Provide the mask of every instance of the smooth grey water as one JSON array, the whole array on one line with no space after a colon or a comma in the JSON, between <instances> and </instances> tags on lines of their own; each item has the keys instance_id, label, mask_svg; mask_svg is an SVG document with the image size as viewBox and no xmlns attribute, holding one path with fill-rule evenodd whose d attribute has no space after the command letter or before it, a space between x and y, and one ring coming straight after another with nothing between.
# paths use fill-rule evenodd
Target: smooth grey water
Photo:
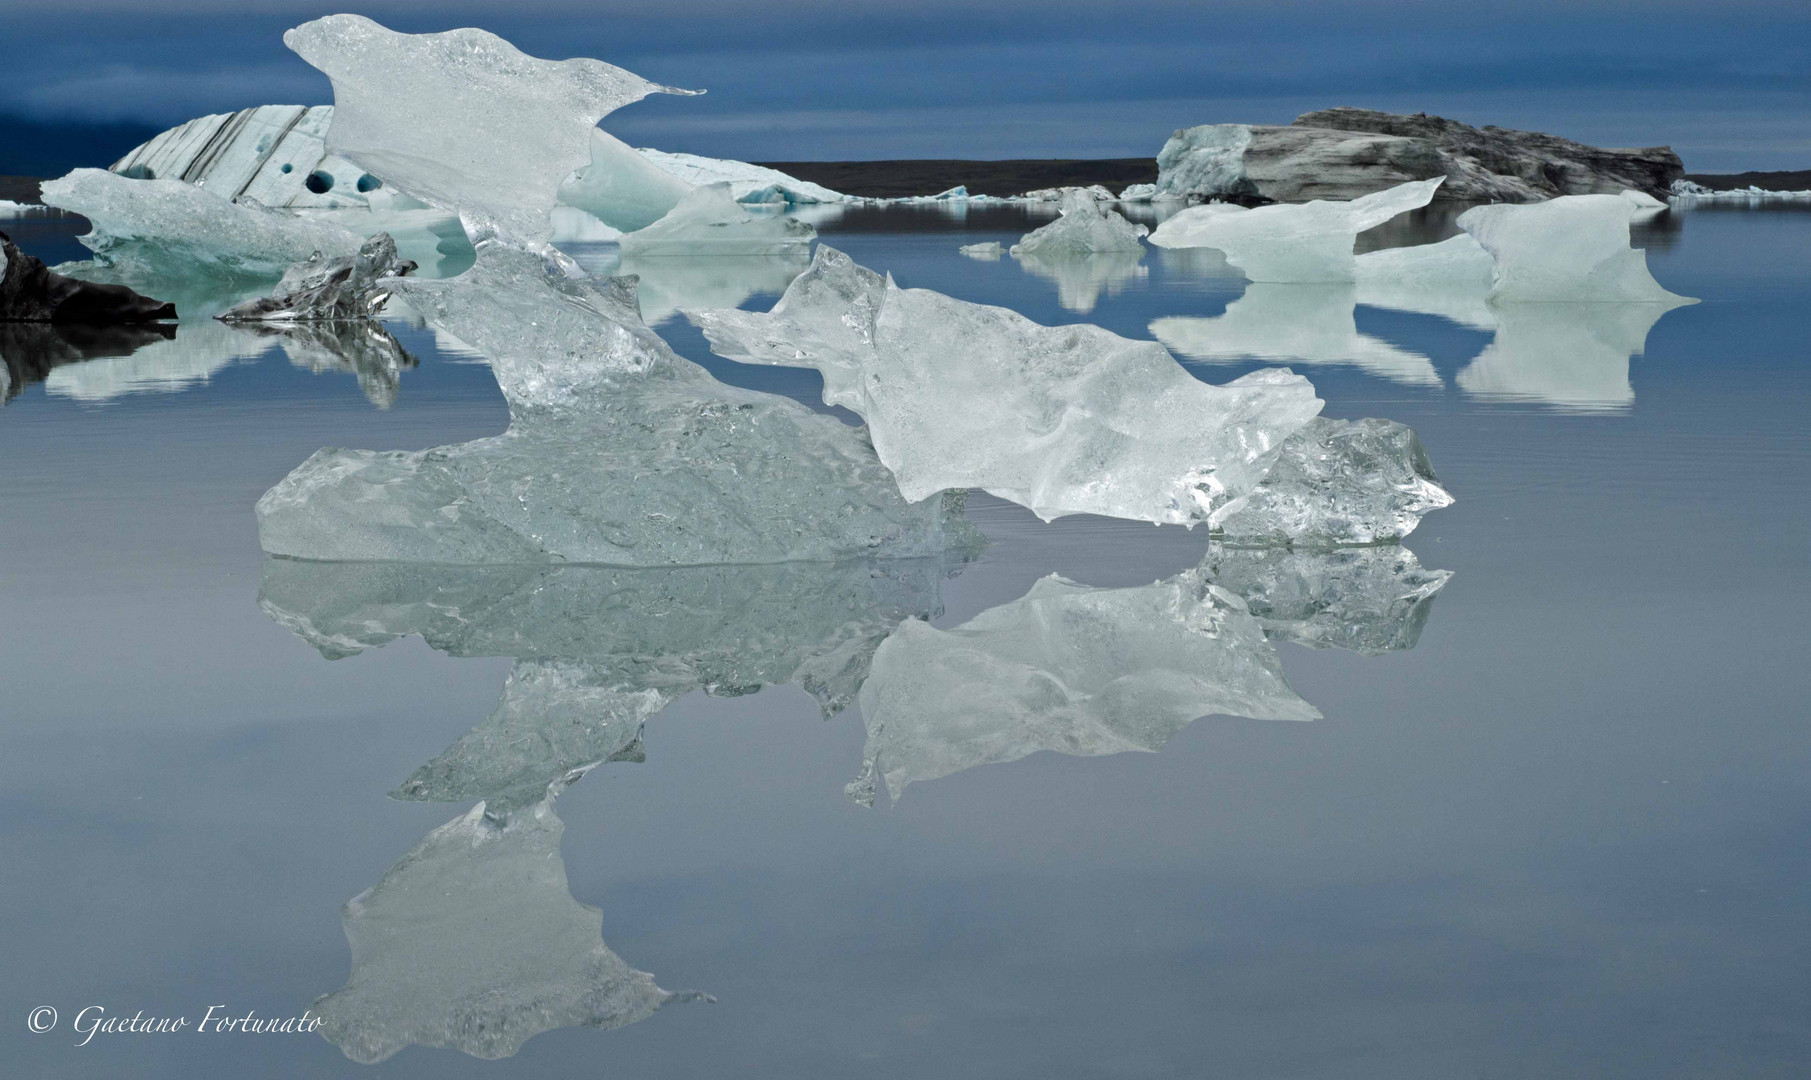
<instances>
[{"instance_id":1,"label":"smooth grey water","mask_svg":"<svg viewBox=\"0 0 1811 1080\"><path fill-rule=\"evenodd\" d=\"M1702 301L1640 327L1605 312L1559 312L1508 333L1302 291L1266 296L1210 255L1161 252L1066 277L957 255L957 246L1025 232L1025 213L866 212L821 224L826 241L907 284L1144 338L1158 319L1244 318L1235 344L1310 375L1333 416L1385 415L1416 427L1457 505L1430 515L1408 543L1424 569L1454 574L1381 653L1274 643L1288 686L1323 717L1308 723L1205 716L1152 753L1118 753L1084 731L1041 732L1045 750L1014 760L943 731L936 773L864 806L847 796L876 738L855 704L823 720L824 685L746 689L866 627L919 614L945 630L1021 599L1046 575L1129 591L1213 562L1205 535L1080 517L1043 525L1019 508L977 496L968 511L992 541L977 561L953 569L513 581L436 572L375 581L263 557L251 508L260 494L322 445L415 449L496 433L507 416L482 360L401 321L390 328L420 363L387 382L201 320L132 353L55 366L1 409L0 866L6 964L0 1073L33 1077L459 1076L1600 1077L1804 1076L1811 1068L1811 677L1807 673L1811 212L1679 209L1640 233L1661 284ZM555 762L546 745L482 739L487 718L539 665L613 665L689 691L647 720L640 746L497 833L458 823L475 804L389 798L426 763L463 744L469 770ZM556 1026L498 1061L416 1046L363 1066L318 1034L100 1034L78 1048L77 1012L293 1016L348 982L347 901L383 882L348 925L387 933L349 1006L370 1034L433 1018L447 1040L497 1052L495 1016L568 1012L600 945L662 986L716 997L668 1006L609 1030ZM728 269L666 267L643 280L650 321L678 303L769 305L792 269L759 261ZM684 320L666 318L661 334L722 378L818 403L816 373L720 362ZM47 259L78 258L67 221L6 226ZM988 685L904 680L927 701L987 697ZM1230 354L1183 361L1218 382L1266 362ZM26 1017L41 1004L60 1011L56 1030L31 1034ZM329 660L295 626L340 632L326 650ZM1388 240L1440 234L1433 220Z\"/></svg>"}]
</instances>

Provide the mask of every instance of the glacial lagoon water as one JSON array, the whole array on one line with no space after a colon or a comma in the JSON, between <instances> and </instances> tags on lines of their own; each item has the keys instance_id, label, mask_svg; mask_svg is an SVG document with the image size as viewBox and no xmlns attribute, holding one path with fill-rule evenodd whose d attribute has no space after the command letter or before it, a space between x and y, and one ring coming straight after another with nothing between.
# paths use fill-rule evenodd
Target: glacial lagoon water
<instances>
[{"instance_id":1,"label":"glacial lagoon water","mask_svg":"<svg viewBox=\"0 0 1811 1080\"><path fill-rule=\"evenodd\" d=\"M1021 208L890 208L826 215L823 238L902 284L1161 341L1210 382L1282 362L1312 377L1331 417L1388 416L1416 427L1456 505L1430 514L1400 552L1242 556L1183 530L1076 516L1044 525L1019 507L976 495L966 511L990 543L968 564L644 571L338 567L265 558L251 508L260 494L321 446L416 449L494 434L508 415L482 358L401 318L388 324L409 360L359 368L329 341L279 341L201 320L37 373L0 411L0 629L0 841L5 1075L95 1077L873 1076L878 1077L1788 1077L1811 1068L1811 679L1808 675L1811 211L1682 207L1636 230L1659 282L1702 303L1662 313L1549 304L1490 326L1326 287L1249 287L1213 253L1160 251L1055 267L968 258L959 245L1015 239L1042 218ZM607 244L571 249L592 270L641 272L643 312L676 349L725 380L821 406L817 373L715 359L678 306L769 306L801 264L767 258L621 265ZM235 1015L325 1017L315 1034L75 1034L79 1010L199 1018L214 1004ZM0 225L49 262L82 257L73 221L38 217ZM1189 652L1164 633L1180 602L1221 630L1214 652ZM1446 236L1451 216L1427 215L1361 236L1361 247ZM1070 690L1128 703L1108 724L1059 707ZM1187 668L1195 683L1158 700L1152 672ZM60 1024L33 1035L25 1017L47 1004ZM601 715L646 720L598 732ZM1251 606L1243 622L1213 588Z\"/></svg>"}]
</instances>

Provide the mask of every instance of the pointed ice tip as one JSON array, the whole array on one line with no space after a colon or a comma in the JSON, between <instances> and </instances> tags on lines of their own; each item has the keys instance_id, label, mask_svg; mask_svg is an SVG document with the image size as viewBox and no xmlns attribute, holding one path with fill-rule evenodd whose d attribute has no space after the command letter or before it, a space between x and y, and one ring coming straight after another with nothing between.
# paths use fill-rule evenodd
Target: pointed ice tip
<instances>
[{"instance_id":1,"label":"pointed ice tip","mask_svg":"<svg viewBox=\"0 0 1811 1080\"><path fill-rule=\"evenodd\" d=\"M699 96L707 93L707 89L689 89L660 85L656 85L655 92L682 96Z\"/></svg>"}]
</instances>

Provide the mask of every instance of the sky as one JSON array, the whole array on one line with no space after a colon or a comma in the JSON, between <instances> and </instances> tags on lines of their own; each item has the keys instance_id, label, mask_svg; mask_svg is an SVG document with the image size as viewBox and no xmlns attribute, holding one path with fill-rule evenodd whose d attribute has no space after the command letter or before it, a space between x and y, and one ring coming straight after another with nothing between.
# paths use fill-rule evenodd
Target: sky
<instances>
[{"instance_id":1,"label":"sky","mask_svg":"<svg viewBox=\"0 0 1811 1080\"><path fill-rule=\"evenodd\" d=\"M905 3L691 0L632 3L518 0L510 4L381 0L351 9L408 32L481 25L537 56L603 58L661 83L709 90L703 98L652 97L610 116L603 126L636 145L752 160L1153 156L1174 128L1212 122L1286 123L1307 110L1337 105L1431 112L1474 123L1538 129L1606 146L1673 145L1692 172L1811 168L1811 3L1761 0L1638 3L1604 0L1447 3L1289 0L1260 3L1025 0ZM142 0L0 0L0 173L87 163L195 115L261 104L331 102L329 82L281 45L283 29L344 7L334 4L159 0L152 12Z\"/></svg>"}]
</instances>

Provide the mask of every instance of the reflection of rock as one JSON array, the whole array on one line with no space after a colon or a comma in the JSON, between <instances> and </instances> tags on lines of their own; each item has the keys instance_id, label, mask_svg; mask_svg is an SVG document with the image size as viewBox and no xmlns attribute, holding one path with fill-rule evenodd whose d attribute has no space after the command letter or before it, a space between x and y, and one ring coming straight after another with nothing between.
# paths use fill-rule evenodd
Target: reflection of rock
<instances>
[{"instance_id":1,"label":"reflection of rock","mask_svg":"<svg viewBox=\"0 0 1811 1080\"><path fill-rule=\"evenodd\" d=\"M1068 310L1083 313L1092 311L1103 292L1115 296L1126 282L1145 278L1149 272L1141 265L1142 249L1138 250L1105 251L1092 254L1048 257L1035 253L1017 255L1023 270L1057 285L1059 305Z\"/></svg>"},{"instance_id":2,"label":"reflection of rock","mask_svg":"<svg viewBox=\"0 0 1811 1080\"><path fill-rule=\"evenodd\" d=\"M1243 603L1195 570L1145 587L1097 590L1052 576L1039 581L1025 597L982 613L964 624L944 631L920 622L906 622L879 648L859 699L868 732L863 776L850 786L851 796L871 804L878 775L895 801L912 782L934 779L983 764L1015 761L1042 749L1086 757L1136 750L1155 751L1197 717L1217 713L1273 720L1310 720L1321 715L1287 686L1274 650Z\"/></svg>"},{"instance_id":3,"label":"reflection of rock","mask_svg":"<svg viewBox=\"0 0 1811 1080\"><path fill-rule=\"evenodd\" d=\"M1540 402L1575 411L1614 411L1627 408L1635 396L1629 381L1629 359L1644 350L1648 330L1673 306L1654 303L1541 303L1495 305L1499 325L1494 340L1454 380L1469 395L1492 400Z\"/></svg>"},{"instance_id":4,"label":"reflection of rock","mask_svg":"<svg viewBox=\"0 0 1811 1080\"><path fill-rule=\"evenodd\" d=\"M369 320L333 322L240 323L241 327L253 334L277 339L292 364L318 374L344 371L354 374L365 397L380 408L393 406L399 391L401 372L419 364L381 324Z\"/></svg>"},{"instance_id":5,"label":"reflection of rock","mask_svg":"<svg viewBox=\"0 0 1811 1080\"><path fill-rule=\"evenodd\" d=\"M548 799L499 823L481 806L431 832L372 888L347 903L342 917L353 964L346 986L314 1002L324 1036L353 1060L369 1064L384 1060L411 1045L451 1049L488 1060L511 1056L533 1035L563 1027L620 1028L644 1019L668 1003L713 999L696 992L669 993L655 984L653 976L630 967L601 941L603 913L572 898L560 850L561 823Z\"/></svg>"},{"instance_id":6,"label":"reflection of rock","mask_svg":"<svg viewBox=\"0 0 1811 1080\"><path fill-rule=\"evenodd\" d=\"M817 699L826 717L838 713L856 696L875 648L900 622L940 613L941 560L691 567L651 570L577 566L446 566L392 563L319 563L277 559L264 563L260 603L265 613L330 658L344 657L413 633L454 656L517 656L517 666L493 715L398 789L405 798L436 800L488 799L493 807L514 808L634 745L640 724L665 704L695 690L729 697L772 685L796 683Z\"/></svg>"},{"instance_id":7,"label":"reflection of rock","mask_svg":"<svg viewBox=\"0 0 1811 1080\"><path fill-rule=\"evenodd\" d=\"M1178 316L1159 318L1150 324L1151 333L1170 350L1193 360L1232 362L1250 359L1317 364L1351 364L1370 374L1408 384L1440 386L1441 381L1429 358L1358 332L1353 316L1358 294L1352 285L1254 283L1217 318Z\"/></svg>"},{"instance_id":8,"label":"reflection of rock","mask_svg":"<svg viewBox=\"0 0 1811 1080\"><path fill-rule=\"evenodd\" d=\"M0 370L0 400L9 400L31 383L44 380L53 368L95 359L128 357L150 343L171 340L177 328L170 324L129 324L94 326L85 324L19 323L0 322L0 360L4 360L4 368Z\"/></svg>"},{"instance_id":9,"label":"reflection of rock","mask_svg":"<svg viewBox=\"0 0 1811 1080\"><path fill-rule=\"evenodd\" d=\"M141 295L122 285L91 282L64 276L48 268L42 261L21 251L4 232L0 232L0 323L23 322L81 323L94 325L147 322L177 318L174 304Z\"/></svg>"}]
</instances>

